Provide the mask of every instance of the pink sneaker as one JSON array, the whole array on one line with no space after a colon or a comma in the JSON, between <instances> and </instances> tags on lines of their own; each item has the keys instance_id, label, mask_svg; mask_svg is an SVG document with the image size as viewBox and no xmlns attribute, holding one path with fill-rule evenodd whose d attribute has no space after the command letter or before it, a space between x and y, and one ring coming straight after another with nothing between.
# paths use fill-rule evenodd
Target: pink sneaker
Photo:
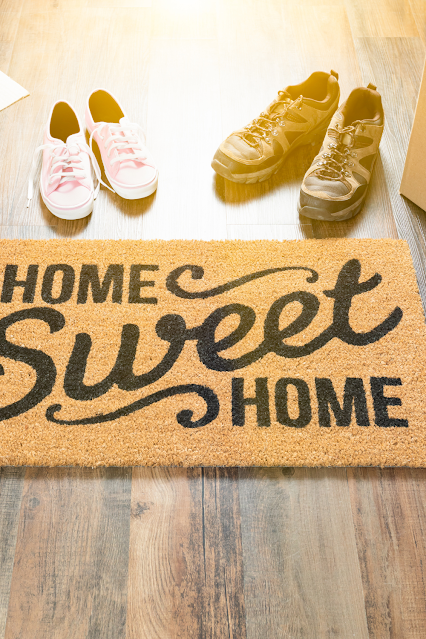
<instances>
[{"instance_id":1,"label":"pink sneaker","mask_svg":"<svg viewBox=\"0 0 426 639\"><path fill-rule=\"evenodd\" d=\"M37 164L38 154L43 150L42 167L40 178L40 190L43 201L51 213L60 218L70 220L80 219L90 214L93 209L93 204L99 190L101 173L99 166L93 153L87 144L78 116L67 101L58 101L53 105L44 134L43 144L36 149L30 176L28 190L28 207L33 196L33 185ZM93 165L98 180L98 184L95 191L92 178L91 165Z\"/></svg>"},{"instance_id":2,"label":"pink sneaker","mask_svg":"<svg viewBox=\"0 0 426 639\"><path fill-rule=\"evenodd\" d=\"M103 89L97 89L88 98L86 109L86 123L90 133L90 147L94 138L98 145L102 158L106 175L111 185L117 194L126 199L137 199L149 196L156 190L158 182L158 171L153 161L149 158L147 149L138 132L143 133L141 126L131 122L118 102L109 92Z\"/></svg>"}]
</instances>

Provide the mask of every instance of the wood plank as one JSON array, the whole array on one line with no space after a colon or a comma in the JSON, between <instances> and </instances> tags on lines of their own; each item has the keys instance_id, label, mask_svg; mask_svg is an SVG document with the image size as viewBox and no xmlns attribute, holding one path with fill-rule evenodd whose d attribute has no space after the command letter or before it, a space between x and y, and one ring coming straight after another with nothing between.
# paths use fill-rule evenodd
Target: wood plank
<instances>
[{"instance_id":1,"label":"wood plank","mask_svg":"<svg viewBox=\"0 0 426 639\"><path fill-rule=\"evenodd\" d=\"M349 482L358 553L361 570L370 639L385 639L393 637L420 638L424 633L425 602L423 587L424 579L422 554L424 549L419 550L413 540L420 537L426 522L423 511L415 512L423 491L412 478L411 471L404 469L396 471L382 471L375 469L348 469ZM397 194L412 117L412 102L416 92L420 53L417 39L356 39L364 82L375 82L383 96L387 123L381 147L381 157L376 165L368 197L363 211L354 219L340 223L312 222L315 237L396 237L398 233L408 239L417 259L418 276L423 279L424 240L421 233L415 232L418 219L413 208ZM413 64L413 71L407 68Z\"/></svg>"},{"instance_id":2,"label":"wood plank","mask_svg":"<svg viewBox=\"0 0 426 639\"><path fill-rule=\"evenodd\" d=\"M329 12L320 6L314 7L308 12L308 4L303 4L300 19L293 18L303 65L307 71L313 71L315 67L324 69L335 68L339 74L339 83L341 87L341 102L347 99L350 92L363 81L346 12L344 7L332 8L333 19L331 21ZM379 161L375 168L377 178L372 185L364 211L354 219L339 223L329 223L313 220L300 216L300 221L312 223L314 237L382 237L384 224L386 228L385 234L395 238L396 233L387 190L383 182L383 168ZM314 157L309 157L309 165ZM306 163L305 170L310 166ZM296 201L299 196L298 188ZM300 178L300 183L303 178L304 174Z\"/></svg>"},{"instance_id":3,"label":"wood plank","mask_svg":"<svg viewBox=\"0 0 426 639\"><path fill-rule=\"evenodd\" d=\"M408 241L416 270L418 283L424 306L426 302L426 223L424 213L408 200L399 195L399 190L414 113L416 98L420 84L424 61L424 48L420 38L356 38L356 45L364 82L374 82L383 98L386 122L380 148L385 182L389 195L398 236Z\"/></svg>"},{"instance_id":4,"label":"wood plank","mask_svg":"<svg viewBox=\"0 0 426 639\"><path fill-rule=\"evenodd\" d=\"M346 6L352 29L354 36L359 37L416 37L419 35L411 9L409 0L375 0L373 3L368 0L346 0Z\"/></svg>"},{"instance_id":5,"label":"wood plank","mask_svg":"<svg viewBox=\"0 0 426 639\"><path fill-rule=\"evenodd\" d=\"M426 45L426 3L422 0L410 0L410 5L412 12L419 34L422 39L424 44Z\"/></svg>"},{"instance_id":6,"label":"wood plank","mask_svg":"<svg viewBox=\"0 0 426 639\"><path fill-rule=\"evenodd\" d=\"M9 75L31 93L30 97L5 110L0 116L0 150L2 177L0 188L2 207L0 214L0 225L32 225L55 224L55 219L40 202L37 194L30 209L26 209L27 185L34 150L42 141L42 132L53 102L60 96L73 102L74 94L73 83L78 67L78 53L81 43L82 31L79 27L82 15L78 12L63 12L54 9L37 13L22 13L16 37L16 41L9 67ZM73 41L73 49L77 52L75 56L69 56L69 41ZM65 74L61 67L68 58L67 71Z\"/></svg>"},{"instance_id":7,"label":"wood plank","mask_svg":"<svg viewBox=\"0 0 426 639\"><path fill-rule=\"evenodd\" d=\"M162 637L169 639L200 637L220 639L237 638L245 639L245 628L241 541L239 523L239 509L236 470L230 469L137 468L133 469L127 624L127 639L152 639Z\"/></svg>"},{"instance_id":8,"label":"wood plank","mask_svg":"<svg viewBox=\"0 0 426 639\"><path fill-rule=\"evenodd\" d=\"M344 469L309 469L271 468L267 469L239 469L244 567L245 597L248 639L256 639L260 637L301 639L307 637L329 637L369 639L364 606L362 584L351 514L346 474Z\"/></svg>"},{"instance_id":9,"label":"wood plank","mask_svg":"<svg viewBox=\"0 0 426 639\"><path fill-rule=\"evenodd\" d=\"M52 239L57 237L56 226L0 226L0 239L9 239L13 240L26 239L38 239L42 240L47 239Z\"/></svg>"},{"instance_id":10,"label":"wood plank","mask_svg":"<svg viewBox=\"0 0 426 639\"><path fill-rule=\"evenodd\" d=\"M204 636L220 639L246 639L246 618L243 573L243 560L239 495L238 468L203 468L203 525L205 581L205 598L204 608L205 618L203 628Z\"/></svg>"},{"instance_id":11,"label":"wood plank","mask_svg":"<svg viewBox=\"0 0 426 639\"><path fill-rule=\"evenodd\" d=\"M24 0L0 0L0 24L2 25L0 43L0 70L4 73L8 74L9 65L14 45L19 23L22 7Z\"/></svg>"},{"instance_id":12,"label":"wood plank","mask_svg":"<svg viewBox=\"0 0 426 639\"><path fill-rule=\"evenodd\" d=\"M222 135L218 137L212 147L210 161L221 141L233 131L246 125L262 111L276 96L279 90L290 84L300 82L304 77L290 19L283 19L284 4L277 0L267 0L261 3L252 0L242 3L238 0L218 0L218 49L220 68L220 91L222 122ZM228 224L298 224L298 217L295 206L301 177L304 173L304 165L310 148L297 150L277 174L265 182L247 185L237 184L219 177L215 176L215 188L219 198L226 203Z\"/></svg>"},{"instance_id":13,"label":"wood plank","mask_svg":"<svg viewBox=\"0 0 426 639\"><path fill-rule=\"evenodd\" d=\"M202 553L202 483L200 470L149 468L138 467L133 469L131 508L128 590L127 627L126 639L149 639L162 636L172 638L179 636L200 636L202 625L202 585L204 573L200 564Z\"/></svg>"},{"instance_id":14,"label":"wood plank","mask_svg":"<svg viewBox=\"0 0 426 639\"><path fill-rule=\"evenodd\" d=\"M351 28L344 5L333 7L318 5L311 5L310 0L303 0L299 6L291 5L285 9L285 16L291 27L302 69L302 80L311 73L318 70L327 71L333 69L339 73L339 83L341 91L341 101L345 100L349 92L361 81L361 74L354 45Z\"/></svg>"},{"instance_id":15,"label":"wood plank","mask_svg":"<svg viewBox=\"0 0 426 639\"><path fill-rule=\"evenodd\" d=\"M3 639L5 630L11 583L18 526L25 470L24 468L2 467L0 471L0 579L0 637Z\"/></svg>"},{"instance_id":16,"label":"wood plank","mask_svg":"<svg viewBox=\"0 0 426 639\"><path fill-rule=\"evenodd\" d=\"M175 0L152 0L152 37L163 39L211 39L216 37L216 11L215 0L182 0L178 2Z\"/></svg>"},{"instance_id":17,"label":"wood plank","mask_svg":"<svg viewBox=\"0 0 426 639\"><path fill-rule=\"evenodd\" d=\"M227 225L228 240L296 240L313 238L313 232L312 225L308 223L307 224L285 225L269 225L253 224Z\"/></svg>"},{"instance_id":18,"label":"wood plank","mask_svg":"<svg viewBox=\"0 0 426 639\"><path fill-rule=\"evenodd\" d=\"M49 12L55 11L59 9L62 12L70 9L74 10L80 10L84 8L88 0L73 0L71 8L69 1L65 0L24 0L23 7L23 13L27 13L32 14L32 13Z\"/></svg>"},{"instance_id":19,"label":"wood plank","mask_svg":"<svg viewBox=\"0 0 426 639\"><path fill-rule=\"evenodd\" d=\"M299 52L292 46L296 44L286 2L285 9L281 0L265 0L261 4L255 0L217 0L217 24L218 52L220 67L220 89L222 121L222 137L217 144L234 130L242 127L256 117L276 96L278 91L289 84L300 82L302 70L299 59ZM250 185L256 187L261 185Z\"/></svg>"},{"instance_id":20,"label":"wood plank","mask_svg":"<svg viewBox=\"0 0 426 639\"><path fill-rule=\"evenodd\" d=\"M137 8L64 10L60 8L35 13L23 12L17 36L17 45L10 64L14 75L32 92L27 105L18 105L12 114L0 117L0 128L3 132L0 147L4 157L11 159L5 166L2 187L3 212L0 223L8 225L56 225L59 236L97 238L133 238L142 237L141 216L153 203L155 196L137 201L124 200L102 187L91 216L74 222L60 220L49 213L37 191L30 208L26 210L26 192L33 151L41 142L49 111L54 101L59 98L65 99L74 105L84 124L85 103L90 92L100 85L113 91L126 109L130 118L146 127L146 118L150 21L150 10ZM67 67L67 73L62 74L56 83L47 82L46 78L57 76L61 71L60 66L69 56L68 43L72 39L74 53ZM114 65L107 56L99 56L99 50L115 49ZM28 60L26 46L32 46L34 55ZM20 132L18 139L14 133L18 127ZM119 45L125 39L126 47ZM42 66L44 75L40 76Z\"/></svg>"},{"instance_id":21,"label":"wood plank","mask_svg":"<svg viewBox=\"0 0 426 639\"><path fill-rule=\"evenodd\" d=\"M398 233L394 218L389 194L386 185L382 159L380 155L377 159L365 204L361 212L352 219L339 222L328 222L317 220L310 220L313 230L314 237L318 238L335 237L351 237L380 239L385 237L398 239ZM307 219L302 216L301 219Z\"/></svg>"},{"instance_id":22,"label":"wood plank","mask_svg":"<svg viewBox=\"0 0 426 639\"><path fill-rule=\"evenodd\" d=\"M315 71L335 69L339 72L342 97L352 89L354 79L361 78L349 25L344 7L336 5L325 9L323 5L306 0L296 6L270 0L264 5L257 4L255 10L243 14L241 27L248 36L241 41L237 28L231 29L238 14L238 5L236 1L219 3L225 26L219 33L221 62L222 107L224 122L228 125L223 135L228 135L232 130L241 127L258 114L275 96L278 90L289 84L302 81ZM308 224L308 220L299 218L297 207L301 182L318 150L318 146L298 148L288 159L277 174L262 184L241 185L217 178L217 190L224 189L224 196L227 206L227 224ZM334 20L329 19L331 10Z\"/></svg>"},{"instance_id":23,"label":"wood plank","mask_svg":"<svg viewBox=\"0 0 426 639\"><path fill-rule=\"evenodd\" d=\"M29 636L63 639L111 637L119 639L125 637L127 599L126 594L129 536L131 470L120 468L95 469L67 468L27 468L16 547L5 639Z\"/></svg>"},{"instance_id":24,"label":"wood plank","mask_svg":"<svg viewBox=\"0 0 426 639\"><path fill-rule=\"evenodd\" d=\"M152 6L152 0L86 0L86 7L94 9L129 8L147 8Z\"/></svg>"},{"instance_id":25,"label":"wood plank","mask_svg":"<svg viewBox=\"0 0 426 639\"><path fill-rule=\"evenodd\" d=\"M157 39L152 41L150 64L148 118L148 138L151 150L159 165L159 184L153 205L143 216L143 239L226 239L226 212L222 201L216 196L213 185L213 172L209 166L221 131L219 75L216 43L211 40Z\"/></svg>"},{"instance_id":26,"label":"wood plank","mask_svg":"<svg viewBox=\"0 0 426 639\"><path fill-rule=\"evenodd\" d=\"M14 0L0 0L0 12L8 12L16 10L16 1ZM22 2L20 6L21 8L22 4ZM21 1L25 2L25 0Z\"/></svg>"},{"instance_id":27,"label":"wood plank","mask_svg":"<svg viewBox=\"0 0 426 639\"><path fill-rule=\"evenodd\" d=\"M340 637L368 637L361 580L356 551L345 472L341 470L240 469L241 524L243 543L247 637L251 639L266 636L272 639L333 636ZM227 18L228 31L223 34L221 78L228 78L230 98L222 89L222 109L235 114L235 124L244 100L252 106L257 100L260 112L280 87L305 79L312 71L336 69L340 73L342 95L350 91L353 80L360 82L360 73L347 17L343 6L324 7L321 3L302 2L297 5L270 2L257 6L259 13L243 15L241 27L248 37L239 39L239 22L234 35L229 31L235 20ZM310 220L299 217L296 208L301 182L319 147L309 147L295 152L273 179L259 185L236 185L224 182L224 196L227 206L228 233L242 232L251 239L272 232L283 239L289 232L300 237L312 226ZM275 86L261 105L259 95L269 82ZM223 15L232 5L236 16L238 3L221 3ZM234 76L238 84L231 95L230 90ZM345 584L336 589L335 583Z\"/></svg>"},{"instance_id":28,"label":"wood plank","mask_svg":"<svg viewBox=\"0 0 426 639\"><path fill-rule=\"evenodd\" d=\"M149 67L151 20L151 10L147 8L124 8L108 8L85 9L84 13L88 26L88 32L82 47L78 72L79 83L77 88L76 103L78 111L83 114L87 98L94 89L101 87L111 91L119 100L131 121L140 124L146 133L147 122ZM143 229L143 215L154 205L156 194L140 200L125 200L102 186L90 220L79 232L79 236L88 239L138 239L142 237ZM114 50L114 61L107 55L99 57L99 51ZM96 143L94 145L95 154L102 168L102 162ZM95 64L87 66L87 60L96 60ZM149 149L152 143L148 136L147 142ZM103 171L103 180L108 183Z\"/></svg>"},{"instance_id":29,"label":"wood plank","mask_svg":"<svg viewBox=\"0 0 426 639\"><path fill-rule=\"evenodd\" d=\"M397 636L406 639L423 639L426 626L426 593L424 568L426 561L426 472L422 469L360 469L348 469L349 485L359 558L364 585L365 601L370 639L390 639Z\"/></svg>"}]
</instances>

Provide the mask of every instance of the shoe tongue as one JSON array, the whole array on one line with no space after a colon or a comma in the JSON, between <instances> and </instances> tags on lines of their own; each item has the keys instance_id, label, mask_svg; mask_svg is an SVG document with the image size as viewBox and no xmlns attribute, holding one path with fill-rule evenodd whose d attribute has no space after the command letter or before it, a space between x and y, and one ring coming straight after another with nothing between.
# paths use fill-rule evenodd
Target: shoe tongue
<instances>
[{"instance_id":1,"label":"shoe tongue","mask_svg":"<svg viewBox=\"0 0 426 639\"><path fill-rule=\"evenodd\" d=\"M67 144L71 143L75 141L80 141L82 136L82 132L78 132L67 137Z\"/></svg>"},{"instance_id":2,"label":"shoe tongue","mask_svg":"<svg viewBox=\"0 0 426 639\"><path fill-rule=\"evenodd\" d=\"M365 126L371 121L365 120L359 123L356 128L354 136L355 141L354 146L356 148L363 148L368 147L372 143L372 139L370 138L368 133L364 132Z\"/></svg>"},{"instance_id":3,"label":"shoe tongue","mask_svg":"<svg viewBox=\"0 0 426 639\"><path fill-rule=\"evenodd\" d=\"M341 144L345 145L346 146L351 146L354 141L354 137L350 134L348 133L344 133L341 137Z\"/></svg>"},{"instance_id":4,"label":"shoe tongue","mask_svg":"<svg viewBox=\"0 0 426 639\"><path fill-rule=\"evenodd\" d=\"M336 133L331 137L336 137L341 145L346 146L357 148L358 146L362 146L362 136L360 134L362 123L357 123L354 127L352 131L348 132Z\"/></svg>"},{"instance_id":5,"label":"shoe tongue","mask_svg":"<svg viewBox=\"0 0 426 639\"><path fill-rule=\"evenodd\" d=\"M286 110L288 103L292 99L289 93L288 94L285 90L282 95L281 94L273 104L268 108L267 112L271 114L280 114Z\"/></svg>"},{"instance_id":6,"label":"shoe tongue","mask_svg":"<svg viewBox=\"0 0 426 639\"><path fill-rule=\"evenodd\" d=\"M371 144L371 139L367 136L363 134L363 128L368 121L358 121L354 126L354 130L350 133L344 133L340 134L340 143L343 145L349 146L353 145L354 148L360 148L368 146Z\"/></svg>"},{"instance_id":7,"label":"shoe tongue","mask_svg":"<svg viewBox=\"0 0 426 639\"><path fill-rule=\"evenodd\" d=\"M67 139L67 144L69 151L70 155L78 155L80 151L80 149L78 145L81 141L81 136L82 136L81 132L79 132L69 136Z\"/></svg>"},{"instance_id":8,"label":"shoe tongue","mask_svg":"<svg viewBox=\"0 0 426 639\"><path fill-rule=\"evenodd\" d=\"M50 136L49 143L59 146L64 146L65 149L65 144L63 140L57 138L51 137Z\"/></svg>"},{"instance_id":9,"label":"shoe tongue","mask_svg":"<svg viewBox=\"0 0 426 639\"><path fill-rule=\"evenodd\" d=\"M127 116L123 116L119 121L119 123L123 128L125 131L127 127L129 129L130 121ZM124 154L128 153L128 149L118 149L116 150L118 154ZM125 132L120 132L119 135L123 136L121 137L126 137L126 136Z\"/></svg>"},{"instance_id":10,"label":"shoe tongue","mask_svg":"<svg viewBox=\"0 0 426 639\"><path fill-rule=\"evenodd\" d=\"M78 156L80 152L79 144L82 140L82 134L83 133L79 132L68 136L66 144L64 147L65 150L67 148L70 156ZM74 170L70 165L69 167L60 169L65 173L70 173ZM61 150L61 154L64 152Z\"/></svg>"},{"instance_id":11,"label":"shoe tongue","mask_svg":"<svg viewBox=\"0 0 426 639\"><path fill-rule=\"evenodd\" d=\"M132 159L126 159L128 160L121 161L119 165L120 169L125 168L137 168L140 166L140 162ZM130 126L131 122L127 116L123 116L119 121L119 123L123 128L125 130ZM125 154L129 154L129 148L122 149L116 149L117 155ZM125 133L123 132L119 134L125 137Z\"/></svg>"}]
</instances>

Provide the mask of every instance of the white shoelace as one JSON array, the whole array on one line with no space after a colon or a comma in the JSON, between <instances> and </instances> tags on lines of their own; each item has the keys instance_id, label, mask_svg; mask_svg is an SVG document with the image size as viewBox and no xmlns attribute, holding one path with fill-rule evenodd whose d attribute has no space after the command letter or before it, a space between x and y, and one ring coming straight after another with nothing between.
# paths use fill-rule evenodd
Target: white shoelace
<instances>
[{"instance_id":1,"label":"white shoelace","mask_svg":"<svg viewBox=\"0 0 426 639\"><path fill-rule=\"evenodd\" d=\"M82 161L80 154L83 151L89 154L98 183L94 192L94 199L98 195L101 183L111 190L109 186L102 181L100 167L92 150L87 144L74 141L68 144L45 144L36 148L31 169L28 186L28 194L27 209L34 194L34 179L37 168L37 162L38 154L46 149L50 149L50 154L53 158L48 179L49 185L56 181L58 186L62 183L68 181L81 180L87 177L85 170L81 167ZM78 147L78 154L71 154L69 150L73 148ZM67 152L59 155L55 152L58 150L63 151L65 148ZM60 170L54 170L58 168L59 166Z\"/></svg>"},{"instance_id":2,"label":"white shoelace","mask_svg":"<svg viewBox=\"0 0 426 639\"><path fill-rule=\"evenodd\" d=\"M155 168L147 159L147 155L146 148L137 132L139 130L144 136L142 127L138 124L129 122L116 124L104 122L99 122L91 133L89 141L90 148L92 149L92 142L94 134L98 133L100 139L104 141L104 146L107 151L107 157L110 158L111 152L117 150L117 155L110 160L111 165L117 162L130 161L128 160L138 161ZM106 136L101 134L105 131L105 127L109 128L109 137L105 139ZM118 151L130 150L128 153L118 152Z\"/></svg>"}]
</instances>

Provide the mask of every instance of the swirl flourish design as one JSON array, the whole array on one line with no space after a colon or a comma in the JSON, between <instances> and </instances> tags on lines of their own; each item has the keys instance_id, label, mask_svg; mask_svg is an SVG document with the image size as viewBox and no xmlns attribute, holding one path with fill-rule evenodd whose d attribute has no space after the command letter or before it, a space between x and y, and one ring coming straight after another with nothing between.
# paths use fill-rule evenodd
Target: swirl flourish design
<instances>
[{"instance_id":1,"label":"swirl flourish design","mask_svg":"<svg viewBox=\"0 0 426 639\"><path fill-rule=\"evenodd\" d=\"M251 281L267 276L274 273L286 271L296 271L298 270L311 272L311 275L305 280L309 283L313 283L317 281L319 276L315 270L308 267L295 266L289 267L279 267L267 269L250 274L208 290L204 291L194 292L186 291L178 284L178 280L185 271L190 271L193 280L198 280L202 279L204 275L204 271L203 267L195 265L185 265L175 269L167 276L166 283L167 290L177 297L185 299L204 299L216 296L245 284Z\"/></svg>"},{"instance_id":2,"label":"swirl flourish design","mask_svg":"<svg viewBox=\"0 0 426 639\"><path fill-rule=\"evenodd\" d=\"M79 419L71 420L60 419L54 415L63 408L60 404L51 405L46 412L46 417L48 421L62 425L85 425L102 423L115 420L128 415L169 397L184 394L195 393L205 401L207 406L206 413L198 420L192 421L193 411L189 410L183 410L178 413L176 418L179 424L186 428L196 428L204 426L210 423L218 416L219 410L219 402L217 397L213 390L205 386L194 384L185 384L171 387L151 394L113 412Z\"/></svg>"}]
</instances>

